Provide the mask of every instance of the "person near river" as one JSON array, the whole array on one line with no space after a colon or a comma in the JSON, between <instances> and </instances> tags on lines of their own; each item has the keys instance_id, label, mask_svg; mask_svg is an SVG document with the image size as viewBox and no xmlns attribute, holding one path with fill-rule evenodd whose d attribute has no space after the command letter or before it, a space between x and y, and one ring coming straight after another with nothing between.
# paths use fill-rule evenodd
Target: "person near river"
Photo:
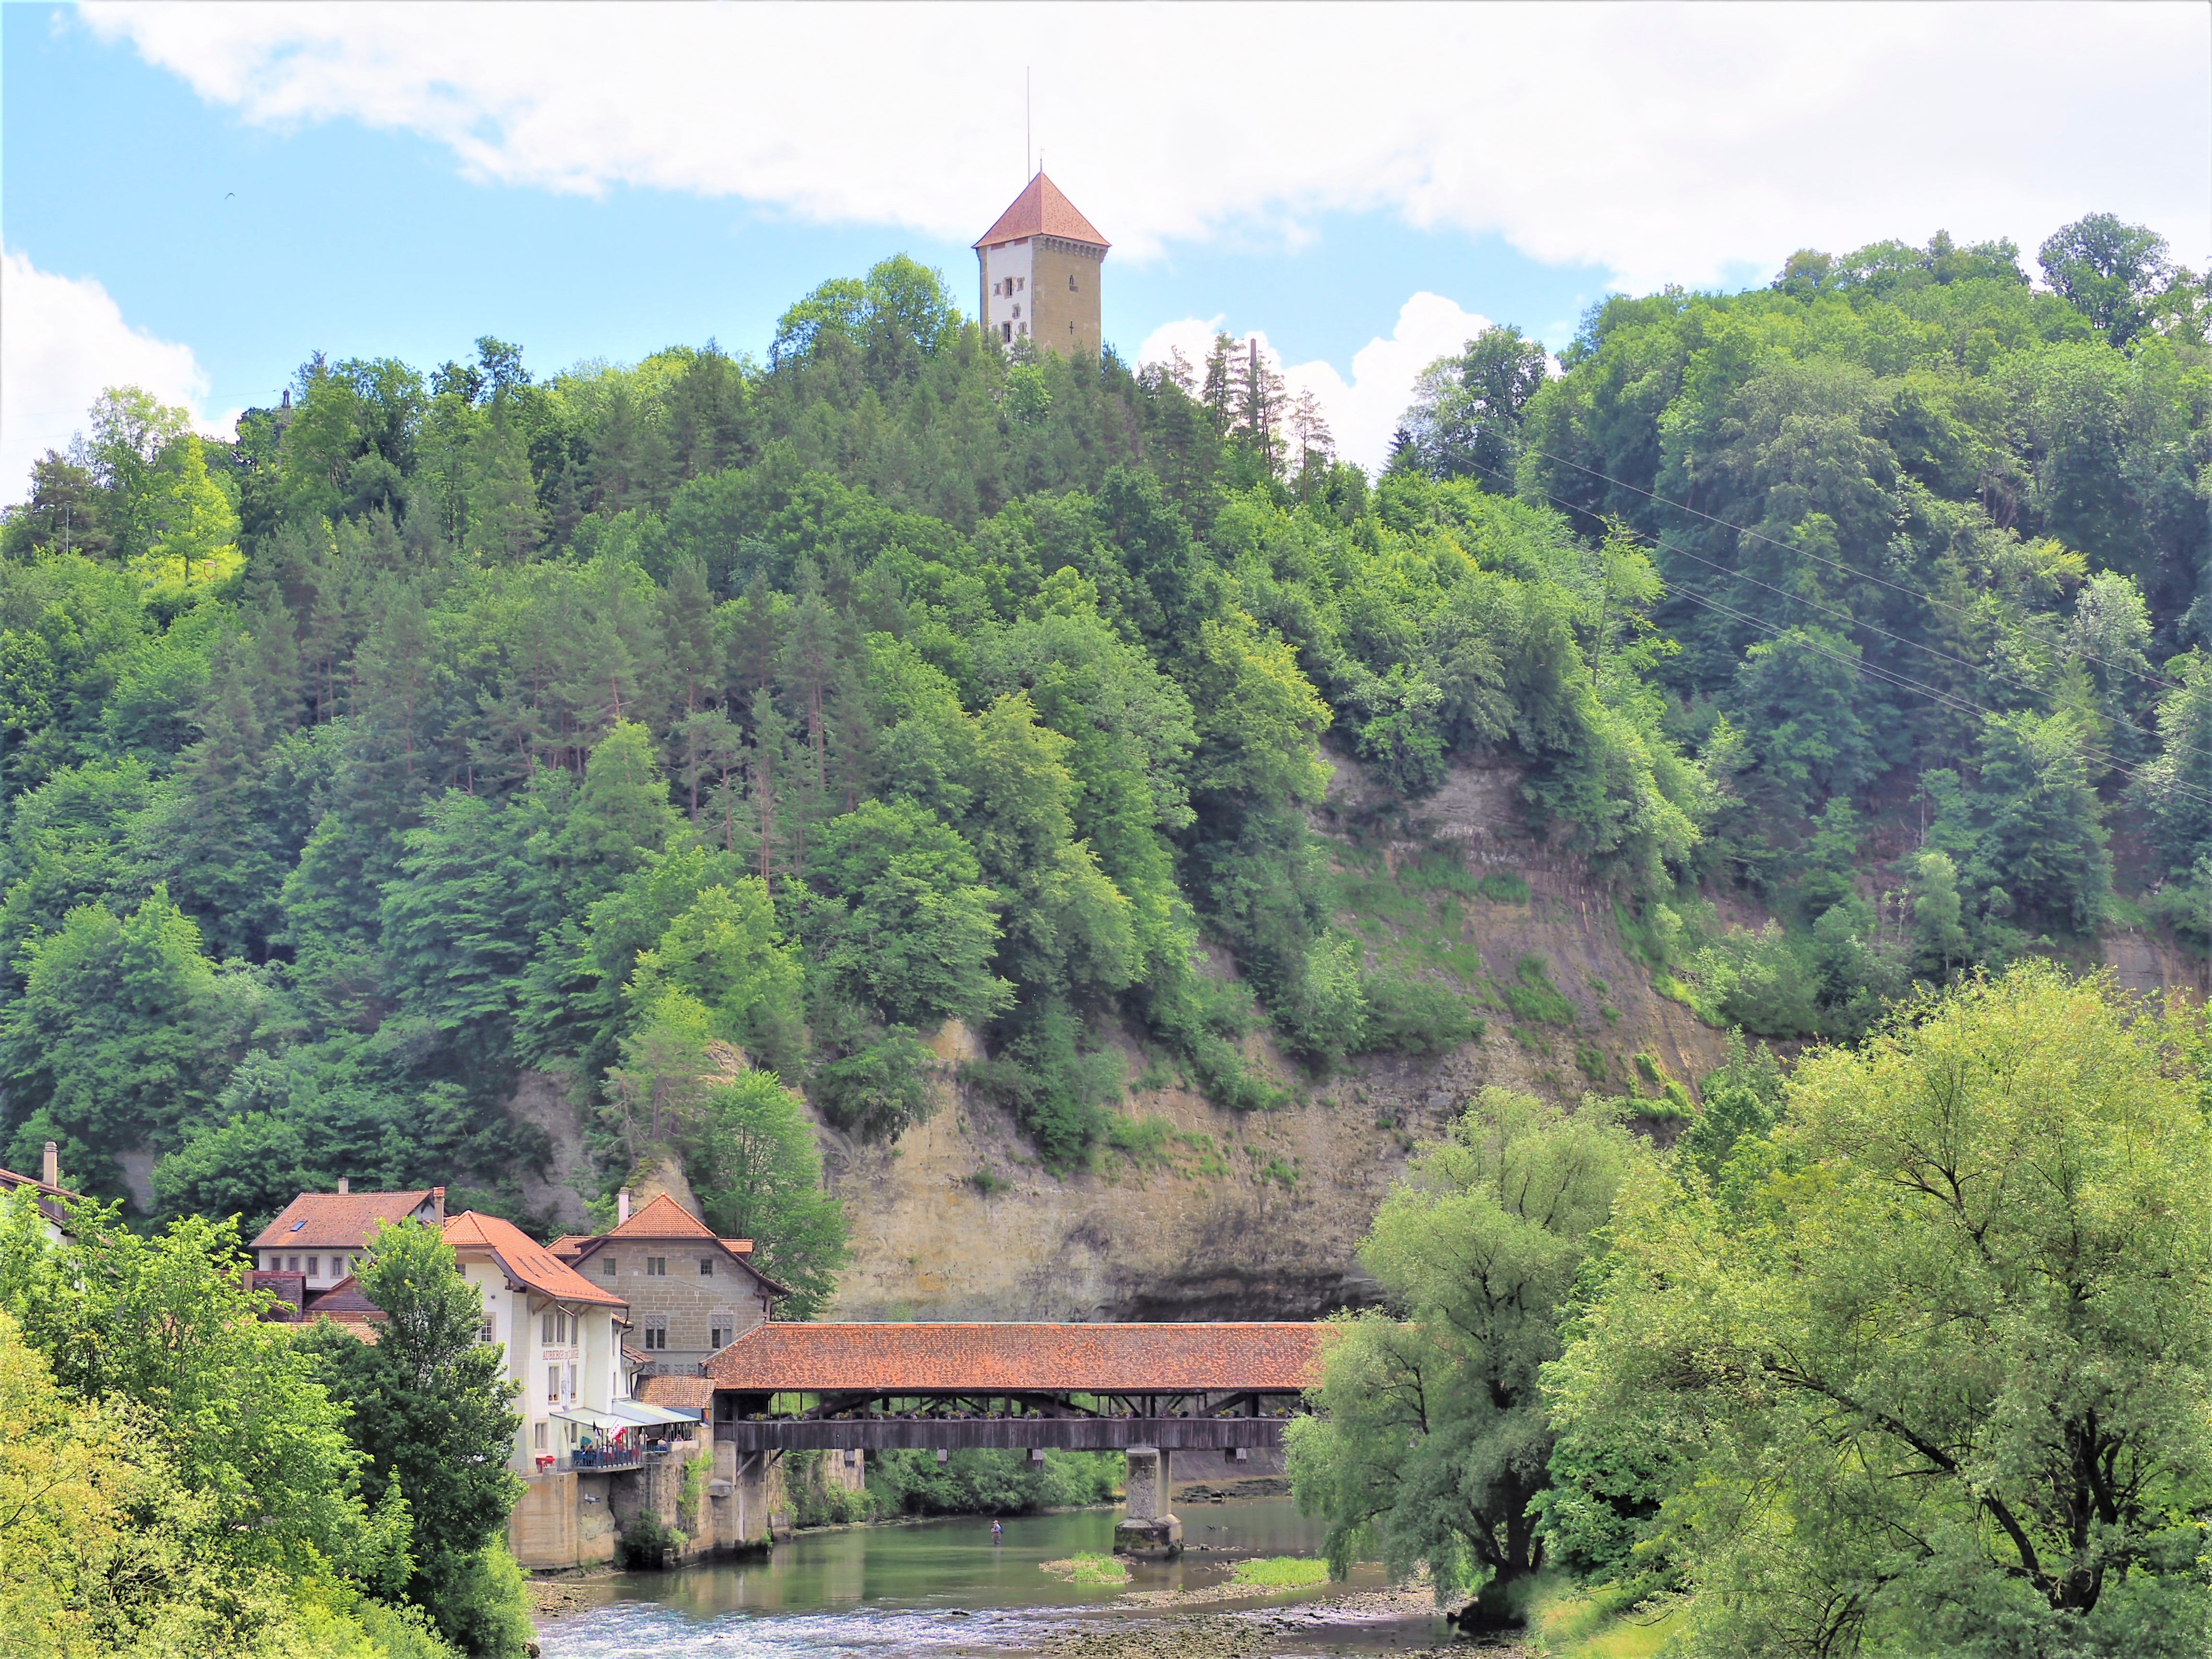
<instances>
[{"instance_id":1,"label":"person near river","mask_svg":"<svg viewBox=\"0 0 2212 1659\"><path fill-rule=\"evenodd\" d=\"M997 1546L1002 1542L1003 1530L1000 1522L994 1517L991 1530L994 1545Z\"/></svg>"}]
</instances>

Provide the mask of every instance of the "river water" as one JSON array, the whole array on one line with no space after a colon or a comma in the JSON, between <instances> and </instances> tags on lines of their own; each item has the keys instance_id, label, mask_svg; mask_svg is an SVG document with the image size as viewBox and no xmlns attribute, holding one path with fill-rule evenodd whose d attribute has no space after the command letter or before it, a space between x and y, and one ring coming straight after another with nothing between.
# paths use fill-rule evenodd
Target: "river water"
<instances>
[{"instance_id":1,"label":"river water","mask_svg":"<svg viewBox=\"0 0 2212 1659\"><path fill-rule=\"evenodd\" d=\"M1109 1549L1118 1507L1005 1518L1003 1540L994 1546L988 1516L805 1534L776 1547L772 1556L600 1581L611 1600L546 1625L540 1639L546 1659L890 1659L894 1656L1033 1653L1047 1638L1083 1628L1156 1616L1154 1610L1120 1600L1129 1592L1204 1589L1226 1581L1237 1559L1319 1555L1322 1529L1286 1498L1180 1505L1187 1552L1175 1562L1135 1563L1127 1588L1076 1586L1042 1570L1041 1563ZM1352 1629L1333 1627L1285 1642L1284 1652L1401 1650L1425 1640L1435 1627L1426 1620ZM1260 1618L1345 1590L1341 1584L1223 1604ZM1351 1589L1380 1587L1379 1567L1356 1570Z\"/></svg>"}]
</instances>

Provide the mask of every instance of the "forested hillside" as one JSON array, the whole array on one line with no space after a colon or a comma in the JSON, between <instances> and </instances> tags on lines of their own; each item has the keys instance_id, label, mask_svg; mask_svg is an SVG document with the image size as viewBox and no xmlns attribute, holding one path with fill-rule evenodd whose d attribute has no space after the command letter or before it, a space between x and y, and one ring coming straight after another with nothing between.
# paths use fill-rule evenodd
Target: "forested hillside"
<instances>
[{"instance_id":1,"label":"forested hillside","mask_svg":"<svg viewBox=\"0 0 2212 1659\"><path fill-rule=\"evenodd\" d=\"M764 365L706 346L537 378L517 347L486 337L469 364L310 360L282 408L249 411L226 445L130 388L104 398L76 449L40 462L0 564L2 1158L26 1169L53 1138L75 1182L106 1194L144 1179L161 1211L265 1214L303 1186L453 1180L476 1206L517 1212L516 1168L541 1152L501 1109L526 1066L566 1073L592 1103L592 1152L610 1188L655 1146L676 1149L719 1228L761 1233L773 1267L823 1289L838 1223L811 1202L804 1125L780 1091L705 1084L730 1044L856 1135L890 1137L929 1103L927 1034L956 1018L985 1039L963 1080L1010 1106L1049 1167L1091 1156L1130 1080L1102 1034L1125 1026L1225 1105L1264 1111L1284 1089L1255 1037L1316 1073L1365 1053L1449 1048L1500 988L1373 956L1336 913L1315 813L1336 744L1413 803L1474 755L1516 763L1530 819L1613 884L1613 916L1663 991L1758 1034L1856 1036L1889 996L2028 951L2081 952L2112 922L2164 922L2202 945L2212 892L2212 679L2203 656L2212 396L2202 287L2142 233L2096 218L2055 235L2032 283L2009 245L1799 255L1769 289L1608 301L1557 365L1504 329L1431 370L1389 471L1370 480L1228 340L1194 368L1006 355L957 313L939 276L901 258L817 290L787 313ZM1733 895L1778 918L1758 934L1720 924ZM1388 834L1389 811L1331 832Z\"/></svg>"}]
</instances>

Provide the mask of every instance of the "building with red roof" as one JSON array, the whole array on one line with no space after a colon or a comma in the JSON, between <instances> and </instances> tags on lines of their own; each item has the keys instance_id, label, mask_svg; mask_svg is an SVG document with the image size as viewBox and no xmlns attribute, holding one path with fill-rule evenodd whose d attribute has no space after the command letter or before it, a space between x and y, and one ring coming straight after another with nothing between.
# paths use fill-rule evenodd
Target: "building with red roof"
<instances>
[{"instance_id":1,"label":"building with red roof","mask_svg":"<svg viewBox=\"0 0 2212 1659\"><path fill-rule=\"evenodd\" d=\"M1101 285L1103 262L1110 245L1041 168L974 246L979 260L979 314L986 334L1007 349L1028 346L1073 357L1100 353L1103 339Z\"/></svg>"},{"instance_id":2,"label":"building with red roof","mask_svg":"<svg viewBox=\"0 0 2212 1659\"><path fill-rule=\"evenodd\" d=\"M440 1187L392 1192L352 1193L349 1181L342 1177L334 1194L301 1194L253 1240L251 1249L254 1267L261 1272L302 1274L308 1294L333 1288L354 1272L378 1227L409 1219L435 1227L445 1219L445 1188Z\"/></svg>"},{"instance_id":3,"label":"building with red roof","mask_svg":"<svg viewBox=\"0 0 2212 1659\"><path fill-rule=\"evenodd\" d=\"M633 1215L627 1190L618 1195L618 1224L605 1235L565 1237L546 1249L595 1285L618 1294L630 1307L631 1341L655 1370L694 1370L698 1363L770 1319L775 1299L789 1291L752 1263L753 1241L722 1238L667 1194L658 1194Z\"/></svg>"}]
</instances>

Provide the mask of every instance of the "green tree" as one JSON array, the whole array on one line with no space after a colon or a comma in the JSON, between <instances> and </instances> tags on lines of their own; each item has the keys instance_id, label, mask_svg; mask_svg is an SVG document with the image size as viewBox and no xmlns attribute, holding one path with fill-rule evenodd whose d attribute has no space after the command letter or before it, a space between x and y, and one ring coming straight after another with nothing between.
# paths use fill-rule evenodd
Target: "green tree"
<instances>
[{"instance_id":1,"label":"green tree","mask_svg":"<svg viewBox=\"0 0 2212 1659\"><path fill-rule=\"evenodd\" d=\"M981 882L981 865L965 841L928 811L908 802L868 802L829 824L815 874L817 884L835 896L833 912L821 925L820 967L838 995L873 1010L886 1022L926 1028L953 1018L976 1024L1006 1008L1014 988L989 970L1000 937L997 894Z\"/></svg>"},{"instance_id":2,"label":"green tree","mask_svg":"<svg viewBox=\"0 0 2212 1659\"><path fill-rule=\"evenodd\" d=\"M90 451L94 474L106 492L102 510L114 556L126 563L143 556L161 537L158 520L162 518L172 485L158 467L165 451L190 434L188 410L165 405L137 386L106 389L93 408Z\"/></svg>"},{"instance_id":3,"label":"green tree","mask_svg":"<svg viewBox=\"0 0 2212 1659\"><path fill-rule=\"evenodd\" d=\"M2077 718L2063 713L2042 717L2024 710L2017 714L1989 717L1984 726L1980 799L1987 817L1971 872L1975 882L1986 889L2002 886L2016 907L2070 931L2087 933L2098 925L2111 884L2111 862L2103 808L2083 750L2085 738Z\"/></svg>"},{"instance_id":4,"label":"green tree","mask_svg":"<svg viewBox=\"0 0 2212 1659\"><path fill-rule=\"evenodd\" d=\"M1954 861L1943 853L1929 848L1909 860L1908 886L1911 898L1914 970L1940 984L1968 959L1969 942L1961 921L1963 908Z\"/></svg>"},{"instance_id":5,"label":"green tree","mask_svg":"<svg viewBox=\"0 0 2212 1659\"><path fill-rule=\"evenodd\" d=\"M2045 964L2027 964L1905 1012L1862 1049L1815 1052L1791 1078L1781 1127L1738 1146L1716 1190L1688 1164L1638 1169L1622 1185L1601 1277L1545 1389L1557 1423L1607 1443L1668 1448L1673 1469L1644 1551L1669 1557L1691 1591L1689 1642L1701 1655L2110 1655L2193 1651L2212 1616L2200 1563L2212 1516L2212 1250L2198 1196L2212 1176L2212 1132L2176 1055L2195 1053L2193 1030Z\"/></svg>"},{"instance_id":6,"label":"green tree","mask_svg":"<svg viewBox=\"0 0 2212 1659\"><path fill-rule=\"evenodd\" d=\"M1388 1310L1341 1318L1324 1355L1322 1380L1312 1396L1321 1411L1290 1430L1290 1470L1302 1507L1328 1517L1331 1570L1340 1577L1364 1549L1378 1549L1394 1575L1427 1562L1440 1605L1471 1584L1484 1588L1486 1604L1502 1617L1543 1559L1530 1504L1545 1486L1553 1437L1537 1384L1540 1368L1559 1353L1559 1318L1619 1184L1640 1162L1635 1144L1615 1118L1593 1102L1571 1116L1532 1097L1489 1088L1442 1142L1420 1151L1384 1202L1360 1251L1390 1300Z\"/></svg>"},{"instance_id":7,"label":"green tree","mask_svg":"<svg viewBox=\"0 0 2212 1659\"><path fill-rule=\"evenodd\" d=\"M483 1315L480 1296L459 1273L453 1250L434 1230L403 1222L378 1229L357 1277L362 1292L386 1315L372 1343L325 1321L302 1336L301 1346L320 1361L331 1395L350 1411L347 1431L362 1458L362 1491L372 1504L396 1491L413 1519L415 1570L406 1592L462 1651L477 1655L518 1656L532 1629L516 1581L504 1603L483 1592L514 1577L501 1569L505 1522L524 1486L506 1467L520 1425L502 1346L479 1340Z\"/></svg>"},{"instance_id":8,"label":"green tree","mask_svg":"<svg viewBox=\"0 0 2212 1659\"><path fill-rule=\"evenodd\" d=\"M1425 368L1414 385L1414 400L1401 419L1419 465L1435 478L1467 476L1483 487L1510 494L1521 447L1520 433L1523 409L1548 377L1549 362L1541 343L1524 338L1516 327L1487 326L1456 354L1438 358Z\"/></svg>"},{"instance_id":9,"label":"green tree","mask_svg":"<svg viewBox=\"0 0 2212 1659\"><path fill-rule=\"evenodd\" d=\"M2038 259L2048 283L2094 325L2114 347L2125 345L2149 320L2154 302L2173 275L2167 242L2147 227L2126 224L2112 214L2099 212L2060 228L2040 246Z\"/></svg>"},{"instance_id":10,"label":"green tree","mask_svg":"<svg viewBox=\"0 0 2212 1659\"><path fill-rule=\"evenodd\" d=\"M260 1320L267 1296L244 1287L247 1264L232 1225L186 1217L146 1237L124 1229L113 1208L88 1202L75 1209L73 1243L51 1248L28 1203L12 1204L0 1229L0 1300L65 1391L89 1405L112 1401L127 1407L186 1489L208 1507L202 1544L234 1564L307 1575L327 1563L366 1588L395 1591L406 1573L411 1526L404 1501L369 1505L361 1492L357 1455L345 1436L343 1408L328 1395L315 1360L295 1345L287 1328Z\"/></svg>"},{"instance_id":11,"label":"green tree","mask_svg":"<svg viewBox=\"0 0 2212 1659\"><path fill-rule=\"evenodd\" d=\"M836 1274L846 1260L848 1224L842 1202L823 1187L820 1154L802 1103L772 1073L755 1070L708 1086L693 1115L687 1138L687 1161L707 1218L719 1236L755 1240L754 1261L793 1291L779 1305L779 1316L802 1319L817 1317L834 1291Z\"/></svg>"},{"instance_id":12,"label":"green tree","mask_svg":"<svg viewBox=\"0 0 2212 1659\"><path fill-rule=\"evenodd\" d=\"M125 918L95 902L70 910L58 931L25 944L23 992L0 1012L0 1063L10 1082L15 1164L36 1168L39 1142L52 1135L64 1141L71 1164L93 1192L118 1193L123 1189L117 1155L163 1135L204 1108L214 1088L202 1027L214 991L212 967L199 952L199 931L158 886Z\"/></svg>"},{"instance_id":13,"label":"green tree","mask_svg":"<svg viewBox=\"0 0 2212 1659\"><path fill-rule=\"evenodd\" d=\"M765 882L744 877L727 884L710 886L670 923L653 948L638 955L627 994L646 1024L665 1017L661 1006L673 999L689 999L699 1008L713 1036L769 1054L781 1055L797 1043L803 970L798 951L782 935Z\"/></svg>"}]
</instances>

